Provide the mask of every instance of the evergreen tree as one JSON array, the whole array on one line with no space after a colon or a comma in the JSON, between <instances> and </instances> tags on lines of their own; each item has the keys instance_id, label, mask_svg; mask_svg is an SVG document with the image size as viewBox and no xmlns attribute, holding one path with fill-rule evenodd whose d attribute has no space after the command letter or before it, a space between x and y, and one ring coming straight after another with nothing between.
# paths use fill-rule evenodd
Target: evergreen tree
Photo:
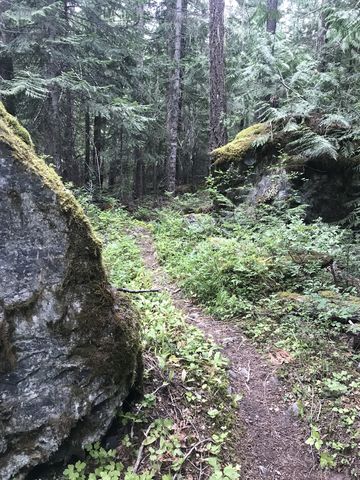
<instances>
[{"instance_id":1,"label":"evergreen tree","mask_svg":"<svg viewBox=\"0 0 360 480\"><path fill-rule=\"evenodd\" d=\"M224 0L209 0L209 35L210 57L210 137L209 141L210 151L223 144L226 143L225 115L226 111L225 88L225 68L224 45L224 9L225 7Z\"/></svg>"},{"instance_id":2,"label":"evergreen tree","mask_svg":"<svg viewBox=\"0 0 360 480\"><path fill-rule=\"evenodd\" d=\"M174 29L173 62L169 82L169 90L167 112L167 125L168 145L167 168L167 190L174 193L176 184L176 164L178 148L179 123L180 117L181 83L181 67L180 63L181 57L183 20L183 0L176 0L173 16Z\"/></svg>"}]
</instances>

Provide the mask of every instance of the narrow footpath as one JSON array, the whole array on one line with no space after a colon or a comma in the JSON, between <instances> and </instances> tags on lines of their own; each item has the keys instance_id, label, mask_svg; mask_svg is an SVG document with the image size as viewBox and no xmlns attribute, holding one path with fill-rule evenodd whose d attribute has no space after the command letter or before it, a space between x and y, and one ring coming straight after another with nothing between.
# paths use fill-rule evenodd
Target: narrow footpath
<instances>
[{"instance_id":1,"label":"narrow footpath","mask_svg":"<svg viewBox=\"0 0 360 480\"><path fill-rule=\"evenodd\" d=\"M235 325L217 320L205 314L200 308L184 297L179 289L169 278L164 269L160 266L151 234L144 228L139 228L133 233L141 250L145 265L152 273L154 280L154 287L169 291L175 306L184 313L188 321L200 329L220 347L230 363L229 371L232 393L243 394L242 400L239 402L238 423L234 428L241 433L241 438L237 438L235 447L239 454L239 461L242 465L242 480L350 480L350 477L340 474L324 472L319 469L317 459L305 442L307 434L304 426L296 415L296 409L284 401L286 390L276 376L276 367L269 364Z\"/></svg>"}]
</instances>

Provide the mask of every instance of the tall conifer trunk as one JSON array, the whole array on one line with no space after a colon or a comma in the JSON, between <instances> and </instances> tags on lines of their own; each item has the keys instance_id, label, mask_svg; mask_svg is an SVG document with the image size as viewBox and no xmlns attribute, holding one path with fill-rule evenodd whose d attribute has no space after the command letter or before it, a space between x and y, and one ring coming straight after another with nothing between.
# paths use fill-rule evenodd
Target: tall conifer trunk
<instances>
[{"instance_id":1,"label":"tall conifer trunk","mask_svg":"<svg viewBox=\"0 0 360 480\"><path fill-rule=\"evenodd\" d=\"M325 0L322 0L321 5L320 14L318 20L318 32L316 46L317 53L319 62L318 67L318 71L322 72L326 71L327 65L326 51L325 47L327 42L327 33L329 29L329 25L328 21L326 17L326 13L324 8L326 4Z\"/></svg>"},{"instance_id":2,"label":"tall conifer trunk","mask_svg":"<svg viewBox=\"0 0 360 480\"><path fill-rule=\"evenodd\" d=\"M278 0L267 0L266 21L266 30L271 36L271 50L273 56L275 53L275 36L277 27L278 11ZM277 95L271 78L267 78L265 82L266 87L272 92L263 99L272 106L270 107L276 108L279 104L279 100Z\"/></svg>"},{"instance_id":3,"label":"tall conifer trunk","mask_svg":"<svg viewBox=\"0 0 360 480\"><path fill-rule=\"evenodd\" d=\"M12 80L14 77L14 71L13 62L11 56L7 54L2 54L0 57L0 77L5 80ZM2 100L8 112L13 115L16 115L16 111L15 100L14 96L3 97Z\"/></svg>"},{"instance_id":4,"label":"tall conifer trunk","mask_svg":"<svg viewBox=\"0 0 360 480\"><path fill-rule=\"evenodd\" d=\"M100 189L102 189L104 179L103 164L103 160L102 155L104 147L104 131L106 123L104 118L99 114L94 117L93 140L93 167L95 182Z\"/></svg>"},{"instance_id":5,"label":"tall conifer trunk","mask_svg":"<svg viewBox=\"0 0 360 480\"><path fill-rule=\"evenodd\" d=\"M179 118L181 90L180 81L181 83L181 67L180 63L181 57L181 38L183 14L183 0L176 0L176 4L174 14L174 37L173 60L173 67L170 76L169 93L167 109L167 132L168 142L167 171L167 190L174 193L176 185L176 168L178 148Z\"/></svg>"},{"instance_id":6,"label":"tall conifer trunk","mask_svg":"<svg viewBox=\"0 0 360 480\"><path fill-rule=\"evenodd\" d=\"M76 160L75 149L75 131L76 125L74 111L74 103L71 91L67 88L62 88L55 82L51 82L49 89L48 108L44 126L48 135L45 145L45 152L51 156L58 172L66 181L71 181L79 185L80 183L80 170ZM47 34L51 43L55 43L58 37L61 36L65 38L71 34L70 18L73 12L74 5L71 0L63 0L61 14L64 21L62 27L55 23L48 27ZM46 69L45 76L49 79L54 79L61 76L65 72L69 71L69 65L67 60L59 61L58 57L51 52ZM65 50L66 47L57 47Z\"/></svg>"},{"instance_id":7,"label":"tall conifer trunk","mask_svg":"<svg viewBox=\"0 0 360 480\"><path fill-rule=\"evenodd\" d=\"M142 198L144 194L145 186L144 178L145 174L144 155L144 146L136 146L133 153L134 155L135 166L134 191L134 196L137 198ZM139 16L138 29L139 37L143 42L144 36L144 29L145 25L144 20L144 4L140 4L138 7L138 18ZM137 86L135 94L136 96L136 100L140 103L144 103L143 83L139 82ZM143 51L141 51L137 62L140 70L143 71L144 64L144 60ZM140 139L136 138L136 141L140 141Z\"/></svg>"},{"instance_id":8,"label":"tall conifer trunk","mask_svg":"<svg viewBox=\"0 0 360 480\"><path fill-rule=\"evenodd\" d=\"M180 89L179 112L179 131L178 136L183 139L186 134L186 127L184 123L184 108L183 110L184 102L184 80L186 77L185 67L182 60L186 57L187 43L187 36L188 4L188 0L182 0L182 16L181 39L180 67ZM185 173L187 168L186 161L181 151L178 151L178 158L176 168L176 179L178 184L186 183ZM181 156L182 162L178 161Z\"/></svg>"},{"instance_id":9,"label":"tall conifer trunk","mask_svg":"<svg viewBox=\"0 0 360 480\"><path fill-rule=\"evenodd\" d=\"M277 25L278 7L278 0L267 0L267 17L266 28L267 32L268 32L274 35L276 32Z\"/></svg>"},{"instance_id":10,"label":"tall conifer trunk","mask_svg":"<svg viewBox=\"0 0 360 480\"><path fill-rule=\"evenodd\" d=\"M4 80L12 80L14 77L14 68L12 56L3 49L0 55L0 78ZM16 111L15 100L14 96L10 96L1 98L8 112L13 115L16 115ZM1 28L0 31L0 39L3 45L7 45L10 41L10 36L5 30ZM10 4L9 0L2 0L0 3L0 19L4 12L9 8Z\"/></svg>"},{"instance_id":11,"label":"tall conifer trunk","mask_svg":"<svg viewBox=\"0 0 360 480\"><path fill-rule=\"evenodd\" d=\"M224 47L224 0L209 0L209 36L210 58L210 117L209 121L210 131L209 146L211 151L220 146L226 143L227 139L226 129L224 124L226 111L225 86L225 70Z\"/></svg>"},{"instance_id":12,"label":"tall conifer trunk","mask_svg":"<svg viewBox=\"0 0 360 480\"><path fill-rule=\"evenodd\" d=\"M73 182L77 185L81 185L80 176L80 170L75 153L75 131L76 125L74 111L74 103L73 96L70 90L68 88L63 97L62 114L64 118L63 143L64 141L63 156L62 158L64 179ZM67 36L71 34L71 30L70 19L74 6L73 0L63 0L63 13L65 21L66 35ZM69 65L65 64L62 68L63 72L69 69Z\"/></svg>"},{"instance_id":13,"label":"tall conifer trunk","mask_svg":"<svg viewBox=\"0 0 360 480\"><path fill-rule=\"evenodd\" d=\"M84 183L86 184L89 182L90 178L91 164L90 166L91 160L91 123L89 107L87 105L85 113L85 123L84 128L85 126L84 138L85 148L84 171Z\"/></svg>"}]
</instances>

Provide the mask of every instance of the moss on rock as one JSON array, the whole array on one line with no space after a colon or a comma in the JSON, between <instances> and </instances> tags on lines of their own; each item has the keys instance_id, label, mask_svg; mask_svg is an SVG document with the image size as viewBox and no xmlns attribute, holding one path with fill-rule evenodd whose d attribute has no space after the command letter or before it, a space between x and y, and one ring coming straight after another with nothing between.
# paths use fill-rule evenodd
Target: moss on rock
<instances>
[{"instance_id":1,"label":"moss on rock","mask_svg":"<svg viewBox=\"0 0 360 480\"><path fill-rule=\"evenodd\" d=\"M257 138L258 136L266 134L270 128L268 123L257 123L243 130L236 135L235 139L225 145L214 150L212 153L214 159L213 164L215 166L223 163L229 161L241 160L253 147L253 143Z\"/></svg>"},{"instance_id":2,"label":"moss on rock","mask_svg":"<svg viewBox=\"0 0 360 480\"><path fill-rule=\"evenodd\" d=\"M6 145L11 151L14 158L23 164L28 171L34 173L40 177L45 186L49 187L56 195L59 204L62 210L69 218L70 222L85 223L87 228L85 233L93 239L96 245L100 246L102 244L93 231L89 221L82 208L73 195L64 185L59 175L36 154L29 134L25 128L21 126L17 119L8 113L0 101L0 142Z\"/></svg>"}]
</instances>

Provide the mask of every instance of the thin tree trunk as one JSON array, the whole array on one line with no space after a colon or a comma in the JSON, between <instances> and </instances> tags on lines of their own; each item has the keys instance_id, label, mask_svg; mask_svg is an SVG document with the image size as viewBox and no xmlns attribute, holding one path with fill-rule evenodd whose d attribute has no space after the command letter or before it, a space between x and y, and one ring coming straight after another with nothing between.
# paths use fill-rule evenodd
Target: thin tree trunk
<instances>
[{"instance_id":1,"label":"thin tree trunk","mask_svg":"<svg viewBox=\"0 0 360 480\"><path fill-rule=\"evenodd\" d=\"M209 146L211 151L220 146L226 143L227 139L226 129L224 124L226 112L225 85L225 70L224 47L224 0L209 0L209 12L210 16L209 23L210 70L210 117L209 121L210 131Z\"/></svg>"},{"instance_id":2,"label":"thin tree trunk","mask_svg":"<svg viewBox=\"0 0 360 480\"><path fill-rule=\"evenodd\" d=\"M187 45L187 22L188 0L183 0L182 13L181 43L180 62L180 88L179 111L178 129L179 133L179 137L184 138L186 137L186 128L184 124L183 98L184 94L184 79L186 74L184 66L182 62L186 55ZM185 180L186 164L184 157L184 152L178 150L178 156L176 172L176 179L178 184L182 184ZM179 159L181 157L183 164L181 167Z\"/></svg>"},{"instance_id":3,"label":"thin tree trunk","mask_svg":"<svg viewBox=\"0 0 360 480\"><path fill-rule=\"evenodd\" d=\"M91 165L90 166L91 158L90 159L91 151L91 133L90 128L91 130L91 124L89 108L87 106L85 114L85 134L84 138L85 142L85 147L84 170L84 183L86 184L88 183L90 179L90 175Z\"/></svg>"},{"instance_id":4,"label":"thin tree trunk","mask_svg":"<svg viewBox=\"0 0 360 480\"><path fill-rule=\"evenodd\" d=\"M63 147L63 140L61 135L62 129L62 125L59 106L59 92L57 86L50 86L49 108L47 111L47 124L49 136L48 136L46 141L47 149L46 153L50 154L59 175L62 176L64 172L63 157L62 151ZM54 68L54 65L50 64L50 69ZM52 78L51 73L49 78Z\"/></svg>"},{"instance_id":5,"label":"thin tree trunk","mask_svg":"<svg viewBox=\"0 0 360 480\"><path fill-rule=\"evenodd\" d=\"M275 35L277 27L278 7L278 0L267 0L266 11L266 30L271 36L271 50L273 56L275 52ZM279 100L274 87L272 77L268 76L268 77L264 79L264 84L269 91L269 94L265 96L263 100L267 102L271 107L276 108L279 106ZM259 121L259 112L258 110L258 114L255 114L255 116Z\"/></svg>"},{"instance_id":6,"label":"thin tree trunk","mask_svg":"<svg viewBox=\"0 0 360 480\"><path fill-rule=\"evenodd\" d=\"M123 125L124 124L120 123L119 132L115 139L115 143L114 148L115 154L110 164L108 181L109 187L113 187L118 186L119 180L121 177L120 171L121 167L122 151L123 139L122 141L123 133Z\"/></svg>"},{"instance_id":7,"label":"thin tree trunk","mask_svg":"<svg viewBox=\"0 0 360 480\"><path fill-rule=\"evenodd\" d=\"M78 183L78 171L75 156L75 121L73 113L73 101L71 93L69 90L62 91L61 88L54 83L50 83L47 114L45 120L45 127L47 135L45 142L45 152L51 156L58 172L66 180ZM49 80L54 79L68 69L68 65L61 63L54 55L49 55L49 61L46 67L46 71L45 75ZM65 20L68 32L70 32L69 17L71 13L71 5L70 0L64 0L62 13ZM55 23L50 25L46 28L50 43L55 40L59 34Z\"/></svg>"},{"instance_id":8,"label":"thin tree trunk","mask_svg":"<svg viewBox=\"0 0 360 480\"><path fill-rule=\"evenodd\" d=\"M139 148L135 149L135 157L137 154L136 161L135 182L135 197L140 199L143 197L144 193L144 170L143 151Z\"/></svg>"},{"instance_id":9,"label":"thin tree trunk","mask_svg":"<svg viewBox=\"0 0 360 480\"><path fill-rule=\"evenodd\" d=\"M4 80L12 80L14 77L14 70L12 58L9 54L2 54L0 57L0 77ZM2 100L5 107L10 114L16 115L16 111L15 100L14 96L3 97Z\"/></svg>"},{"instance_id":10,"label":"thin tree trunk","mask_svg":"<svg viewBox=\"0 0 360 480\"><path fill-rule=\"evenodd\" d=\"M72 182L76 185L80 186L80 171L75 152L75 121L73 107L73 100L71 92L68 90L65 95L63 111L64 111L64 129L63 136L64 142L63 155L64 175L64 179Z\"/></svg>"},{"instance_id":11,"label":"thin tree trunk","mask_svg":"<svg viewBox=\"0 0 360 480\"><path fill-rule=\"evenodd\" d=\"M135 171L134 188L134 194L135 198L142 198L144 194L144 151L143 147L137 146L134 150ZM144 37L144 29L145 25L144 20L144 4L138 5L138 14L139 18L138 29L139 38L143 41ZM136 96L136 100L140 103L144 103L143 82L140 81L137 87ZM144 59L143 52L141 52L137 61L139 69L142 73L144 65ZM137 139L138 142L140 139Z\"/></svg>"},{"instance_id":12,"label":"thin tree trunk","mask_svg":"<svg viewBox=\"0 0 360 480\"><path fill-rule=\"evenodd\" d=\"M319 62L318 67L318 71L323 73L326 69L327 65L325 48L327 41L327 34L329 27L328 23L324 9L325 4L324 0L323 0L321 4L321 8L319 17L318 22L318 32L316 46L317 53Z\"/></svg>"},{"instance_id":13,"label":"thin tree trunk","mask_svg":"<svg viewBox=\"0 0 360 480\"><path fill-rule=\"evenodd\" d=\"M153 165L152 180L153 192L156 197L158 193L158 173L157 164L155 161Z\"/></svg>"},{"instance_id":14,"label":"thin tree trunk","mask_svg":"<svg viewBox=\"0 0 360 480\"><path fill-rule=\"evenodd\" d=\"M95 180L99 188L102 189L104 177L103 168L103 163L102 154L104 146L103 134L104 120L100 115L96 115L94 119L93 138L93 168Z\"/></svg>"},{"instance_id":15,"label":"thin tree trunk","mask_svg":"<svg viewBox=\"0 0 360 480\"><path fill-rule=\"evenodd\" d=\"M181 42L182 19L183 15L182 9L183 5L182 0L176 0L176 4L174 18L174 39L173 70L170 77L169 96L167 108L167 124L168 146L167 169L167 190L172 193L175 192L176 182L176 165L178 149L179 118L180 98L181 94L180 79Z\"/></svg>"},{"instance_id":16,"label":"thin tree trunk","mask_svg":"<svg viewBox=\"0 0 360 480\"><path fill-rule=\"evenodd\" d=\"M62 164L63 162L63 171L64 179L73 182L77 185L80 185L80 171L75 152L75 132L76 124L74 116L73 97L70 90L65 91L63 107L61 112L64 117L64 128L62 141L64 142ZM63 0L63 11L66 27L67 35L70 34L71 27L69 22L73 7L73 3L72 0ZM68 65L64 65L61 70L68 70Z\"/></svg>"},{"instance_id":17,"label":"thin tree trunk","mask_svg":"<svg viewBox=\"0 0 360 480\"><path fill-rule=\"evenodd\" d=\"M14 68L12 56L6 52L6 50L1 53L0 58L0 78L4 80L12 80L14 77ZM16 115L16 111L15 100L14 96L9 96L0 98L3 102L5 107L10 114ZM9 33L2 28L0 31L0 39L4 45L8 45L11 39ZM10 8L11 2L8 0L2 0L0 3L0 19L5 11Z\"/></svg>"},{"instance_id":18,"label":"thin tree trunk","mask_svg":"<svg viewBox=\"0 0 360 480\"><path fill-rule=\"evenodd\" d=\"M267 32L271 33L271 34L275 35L277 26L278 8L278 0L267 0L267 17L266 28Z\"/></svg>"}]
</instances>

